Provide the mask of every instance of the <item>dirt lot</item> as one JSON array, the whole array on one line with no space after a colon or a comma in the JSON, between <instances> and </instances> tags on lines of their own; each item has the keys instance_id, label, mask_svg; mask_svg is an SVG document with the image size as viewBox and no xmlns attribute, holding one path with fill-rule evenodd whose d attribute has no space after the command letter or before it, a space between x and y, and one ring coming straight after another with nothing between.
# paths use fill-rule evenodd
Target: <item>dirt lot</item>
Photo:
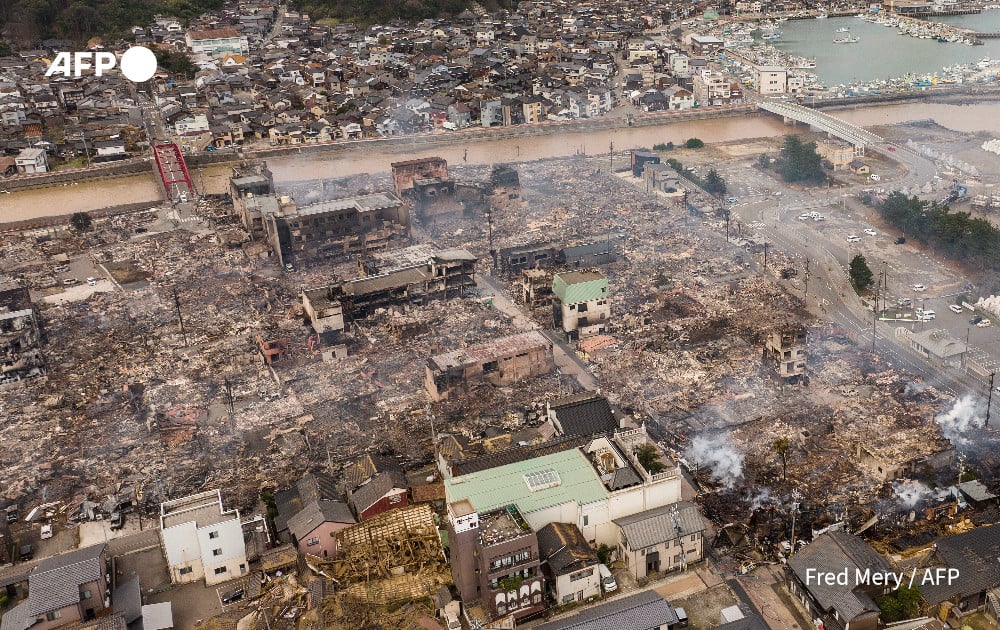
<instances>
[{"instance_id":1,"label":"dirt lot","mask_svg":"<svg viewBox=\"0 0 1000 630\"><path fill-rule=\"evenodd\" d=\"M719 610L737 604L738 600L726 584L719 585L686 598L670 601L674 608L683 608L689 617L689 628L695 630L704 630L720 625Z\"/></svg>"}]
</instances>

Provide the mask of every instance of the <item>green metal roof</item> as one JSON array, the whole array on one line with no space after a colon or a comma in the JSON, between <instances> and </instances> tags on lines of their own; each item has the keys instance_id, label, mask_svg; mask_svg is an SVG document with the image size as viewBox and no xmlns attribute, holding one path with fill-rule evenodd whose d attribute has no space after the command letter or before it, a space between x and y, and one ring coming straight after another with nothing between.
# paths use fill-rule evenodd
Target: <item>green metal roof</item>
<instances>
[{"instance_id":1,"label":"green metal roof","mask_svg":"<svg viewBox=\"0 0 1000 630\"><path fill-rule=\"evenodd\" d=\"M445 480L446 495L448 503L468 498L479 513L514 503L523 514L570 502L584 505L605 499L607 493L593 466L579 449L571 449L549 455L456 477ZM555 471L560 484L531 492L524 476L542 471Z\"/></svg>"},{"instance_id":2,"label":"green metal roof","mask_svg":"<svg viewBox=\"0 0 1000 630\"><path fill-rule=\"evenodd\" d=\"M555 275L553 279L553 293L565 304L575 304L609 297L608 292L608 282L606 278L601 272L592 270L574 271Z\"/></svg>"}]
</instances>

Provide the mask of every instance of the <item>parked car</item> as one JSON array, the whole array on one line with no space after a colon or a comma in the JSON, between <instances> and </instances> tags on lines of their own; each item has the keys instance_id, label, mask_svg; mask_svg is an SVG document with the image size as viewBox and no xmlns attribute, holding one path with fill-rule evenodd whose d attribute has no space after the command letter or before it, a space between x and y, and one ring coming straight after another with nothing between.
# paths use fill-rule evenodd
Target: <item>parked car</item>
<instances>
[{"instance_id":1,"label":"parked car","mask_svg":"<svg viewBox=\"0 0 1000 630\"><path fill-rule=\"evenodd\" d=\"M897 302L898 306L903 307L907 307L911 305L913 301L909 298L901 298L897 300Z\"/></svg>"},{"instance_id":2,"label":"parked car","mask_svg":"<svg viewBox=\"0 0 1000 630\"><path fill-rule=\"evenodd\" d=\"M860 236L854 235L850 235L846 238L849 243L853 243L860 242L861 240Z\"/></svg>"},{"instance_id":3,"label":"parked car","mask_svg":"<svg viewBox=\"0 0 1000 630\"><path fill-rule=\"evenodd\" d=\"M16 505L12 505L7 507L5 511L6 515L6 521L8 524L16 522L18 518L18 509Z\"/></svg>"},{"instance_id":4,"label":"parked car","mask_svg":"<svg viewBox=\"0 0 1000 630\"><path fill-rule=\"evenodd\" d=\"M66 286L75 286L73 285L79 284L79 280L75 278L68 278L63 280L63 284Z\"/></svg>"},{"instance_id":5,"label":"parked car","mask_svg":"<svg viewBox=\"0 0 1000 630\"><path fill-rule=\"evenodd\" d=\"M983 328L991 326L991 320L987 319L982 319L982 321L978 322L975 326Z\"/></svg>"},{"instance_id":6,"label":"parked car","mask_svg":"<svg viewBox=\"0 0 1000 630\"><path fill-rule=\"evenodd\" d=\"M871 236L877 236L877 232L873 229L869 228L864 230L864 233Z\"/></svg>"},{"instance_id":7,"label":"parked car","mask_svg":"<svg viewBox=\"0 0 1000 630\"><path fill-rule=\"evenodd\" d=\"M217 147L213 145L209 145L205 147L204 151L209 152L213 152L217 151Z\"/></svg>"},{"instance_id":8,"label":"parked car","mask_svg":"<svg viewBox=\"0 0 1000 630\"><path fill-rule=\"evenodd\" d=\"M599 571L601 583L605 593L616 591L618 587L615 579L609 568L603 563L599 565Z\"/></svg>"},{"instance_id":9,"label":"parked car","mask_svg":"<svg viewBox=\"0 0 1000 630\"><path fill-rule=\"evenodd\" d=\"M110 521L110 530L117 530L122 529L125 523L125 513L118 511L112 513Z\"/></svg>"},{"instance_id":10,"label":"parked car","mask_svg":"<svg viewBox=\"0 0 1000 630\"><path fill-rule=\"evenodd\" d=\"M85 280L89 286L95 286L97 282L97 279L93 277L89 277Z\"/></svg>"},{"instance_id":11,"label":"parked car","mask_svg":"<svg viewBox=\"0 0 1000 630\"><path fill-rule=\"evenodd\" d=\"M905 244L906 242L906 238L901 236L895 239L895 244L899 245L900 244Z\"/></svg>"},{"instance_id":12,"label":"parked car","mask_svg":"<svg viewBox=\"0 0 1000 630\"><path fill-rule=\"evenodd\" d=\"M979 324L982 320L983 322L983 317L978 315L977 315L970 318L969 323L974 325Z\"/></svg>"},{"instance_id":13,"label":"parked car","mask_svg":"<svg viewBox=\"0 0 1000 630\"><path fill-rule=\"evenodd\" d=\"M41 527L40 538L43 540L49 539L53 537L53 529L51 524L46 524Z\"/></svg>"},{"instance_id":14,"label":"parked car","mask_svg":"<svg viewBox=\"0 0 1000 630\"><path fill-rule=\"evenodd\" d=\"M915 284L911 286L912 290L918 292L922 292L926 290L925 286L921 284Z\"/></svg>"},{"instance_id":15,"label":"parked car","mask_svg":"<svg viewBox=\"0 0 1000 630\"><path fill-rule=\"evenodd\" d=\"M953 304L948 306L948 309L957 314L961 314L963 311L962 307L958 305Z\"/></svg>"},{"instance_id":16,"label":"parked car","mask_svg":"<svg viewBox=\"0 0 1000 630\"><path fill-rule=\"evenodd\" d=\"M242 599L244 595L244 589L240 587L236 589L227 593L221 597L221 602L224 604L229 604L238 601Z\"/></svg>"},{"instance_id":17,"label":"parked car","mask_svg":"<svg viewBox=\"0 0 1000 630\"><path fill-rule=\"evenodd\" d=\"M26 544L20 547L20 560L24 561L33 559L33 548L31 544Z\"/></svg>"},{"instance_id":18,"label":"parked car","mask_svg":"<svg viewBox=\"0 0 1000 630\"><path fill-rule=\"evenodd\" d=\"M139 227L135 228L135 233L139 234L140 233L145 233L149 230L148 229L144 227Z\"/></svg>"}]
</instances>

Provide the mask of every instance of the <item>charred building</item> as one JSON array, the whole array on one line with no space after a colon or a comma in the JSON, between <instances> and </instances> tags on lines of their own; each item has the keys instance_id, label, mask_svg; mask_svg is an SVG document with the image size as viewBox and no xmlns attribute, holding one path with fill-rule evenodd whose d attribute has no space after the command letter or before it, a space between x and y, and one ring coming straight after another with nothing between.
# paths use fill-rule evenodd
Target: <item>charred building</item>
<instances>
[{"instance_id":1,"label":"charred building","mask_svg":"<svg viewBox=\"0 0 1000 630\"><path fill-rule=\"evenodd\" d=\"M479 384L489 383L495 386L507 386L529 377L549 373L554 369L552 342L535 330L497 339L435 356L427 361L425 383L426 389L433 400L438 401L449 397L450 393L469 389Z\"/></svg>"},{"instance_id":2,"label":"charred building","mask_svg":"<svg viewBox=\"0 0 1000 630\"><path fill-rule=\"evenodd\" d=\"M795 383L806 377L807 363L807 355L805 347L807 340L806 330L802 325L794 324L785 326L771 331L765 339L763 353L763 360L764 366L784 382Z\"/></svg>"},{"instance_id":3,"label":"charred building","mask_svg":"<svg viewBox=\"0 0 1000 630\"><path fill-rule=\"evenodd\" d=\"M335 343L350 322L368 317L378 309L411 304L420 304L427 300L464 296L475 283L475 266L477 258L465 250L459 249L436 250L424 244L384 254L362 264L362 277L331 285L303 290L301 297L306 316L324 344Z\"/></svg>"},{"instance_id":4,"label":"charred building","mask_svg":"<svg viewBox=\"0 0 1000 630\"><path fill-rule=\"evenodd\" d=\"M30 298L29 290L15 283L0 283L0 386L17 382L44 374L44 360L40 349L41 339L38 317Z\"/></svg>"}]
</instances>

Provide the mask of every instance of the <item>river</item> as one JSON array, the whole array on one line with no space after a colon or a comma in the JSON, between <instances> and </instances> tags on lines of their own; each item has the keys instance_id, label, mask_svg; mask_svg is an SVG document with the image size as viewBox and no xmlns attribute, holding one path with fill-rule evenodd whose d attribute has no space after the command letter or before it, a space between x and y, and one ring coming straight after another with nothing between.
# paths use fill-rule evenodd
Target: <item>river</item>
<instances>
[{"instance_id":1,"label":"river","mask_svg":"<svg viewBox=\"0 0 1000 630\"><path fill-rule=\"evenodd\" d=\"M613 142L616 151L670 141L678 144L693 136L710 143L782 135L790 130L776 118L766 115L752 118L742 116L675 123L656 127L629 128L492 140L474 140L469 143L423 148L418 144L389 146L361 145L352 150L323 153L295 154L272 158L268 162L279 188L282 181L341 177L355 174L387 172L391 162L440 155L452 165L526 161L585 153L589 155L607 152ZM157 200L160 192L150 174L113 179L86 181L76 185L18 191L0 195L0 222L23 220L102 208L109 206ZM890 125L913 120L933 119L943 126L962 132L991 131L1000 137L1000 103L992 102L966 105L930 104L907 102L834 111L835 115L860 126ZM225 192L230 169L226 166L214 166L192 172L195 183L213 193Z\"/></svg>"}]
</instances>

